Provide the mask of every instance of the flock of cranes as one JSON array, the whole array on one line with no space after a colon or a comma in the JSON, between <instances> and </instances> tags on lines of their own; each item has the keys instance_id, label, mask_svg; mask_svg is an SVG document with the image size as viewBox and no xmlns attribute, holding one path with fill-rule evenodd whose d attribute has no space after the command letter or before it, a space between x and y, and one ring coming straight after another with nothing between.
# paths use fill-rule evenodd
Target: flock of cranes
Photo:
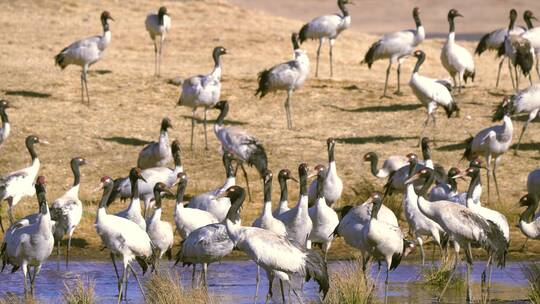
<instances>
[{"instance_id":1,"label":"flock of cranes","mask_svg":"<svg viewBox=\"0 0 540 304\"><path fill-rule=\"evenodd\" d=\"M180 143L177 139L170 143L169 131L173 126L169 117L161 121L159 140L146 146L140 151L136 166L130 169L128 176L115 179L103 175L99 188L103 193L96 212L95 229L110 255L118 281L118 303L126 298L128 272L132 273L144 295L144 290L132 262L136 261L144 273L149 269L154 272L161 258L173 258L175 229L182 239L175 263L193 267L192 282L196 286L196 265L202 265L202 283L207 286L208 265L223 259L235 249L243 252L257 264L255 302L258 298L259 268L263 269L269 282L266 303L273 297L273 280L279 280L281 300L286 301L284 284L288 284L300 303L302 292L290 281L315 279L324 298L330 287L326 258L333 240L340 235L348 245L361 251L365 271L370 260L386 263L386 288L389 281L389 274L416 246L420 246L421 260L425 264L424 242L430 237L440 249L444 260L451 245L455 254L454 275L461 247L466 252L467 282L471 283L472 245L485 249L488 258L485 271L489 290L492 264L504 268L510 240L509 224L503 214L482 205L481 169L487 170L487 203L490 199L491 176L500 197L496 171L500 157L510 149L513 136L512 114L528 113L529 117L521 132L516 152L529 123L537 116L540 109L540 86L532 84L531 69L540 51L540 29L533 27L531 20L536 20L531 11L524 12L527 29L516 26L517 12L511 9L509 28L499 29L482 37L475 53L479 55L488 50L496 50L500 58L499 75L504 61L508 59L515 95L505 98L493 114L493 121L503 120L503 124L485 128L467 140L463 157L471 162L466 170L451 168L447 171L431 159L430 140L423 136L430 119L435 126L437 108L442 107L449 118L459 111L454 89L461 93L464 83L476 77L473 54L455 42L455 18L464 16L453 8L448 13L449 35L441 50L441 62L453 81L435 79L420 75L420 68L427 55L417 48L426 38L418 7L411 11L417 28L385 35L369 48L362 61L370 67L379 59L389 59L382 98L388 96L388 82L392 65L397 64L397 94L402 94L400 82L401 65L407 57L414 56L417 60L409 84L414 95L428 110L420 138L423 160L413 153L389 156L378 169L378 153L368 152L364 157L375 177L387 180L383 193L375 192L362 205L342 207L339 217L335 209L344 189L335 160L336 139L329 138L326 143L329 164L311 167L304 163L298 165L298 179L287 169L282 169L277 176L281 193L278 207L272 210L272 192L273 176L263 142L244 129L225 125L230 103L221 99L222 56L227 54L225 47L217 46L212 51L214 67L211 73L187 78L183 82L177 105L190 107L193 111L190 147L193 148L196 109L204 108L205 149L208 149L206 111L214 109L220 112L214 126L214 133L221 146L225 180L222 185L184 201L189 176L182 164ZM0 177L0 203L7 200L10 225L5 231L0 253L3 268L10 264L13 272L21 268L24 274L24 291L33 294L36 276L56 245L58 251L62 238L67 235L66 268L69 264L70 241L83 215L83 205L78 196L81 181L80 167L87 163L83 157L75 157L69 162L74 178L72 187L48 207L45 177L39 176L40 162L35 145L48 143L32 134L24 142L32 161L30 166ZM299 46L308 39L318 39L316 78L318 74L320 49L325 39L329 40L330 77L333 75L332 50L337 38L352 22L347 7L352 1L338 0L339 14L316 17L291 36L294 58L259 73L257 95L264 96L273 91L286 91L285 108L288 128L292 128L291 96L309 77L310 64L308 53ZM63 69L72 63L81 66L81 100L90 103L87 79L88 68L100 59L112 39L108 21L113 19L108 11L101 13L103 35L80 40L63 49L55 58L55 63ZM540 170L535 170L528 177L528 193L519 201L527 209L520 215L519 228L529 238L540 239L540 217L537 211L540 198ZM249 226L242 225L240 212L247 195L252 200L245 164L255 168L263 183L264 199L261 215ZM145 24L155 49L155 75L159 77L161 58L166 36L171 27L171 19L166 8L160 7L157 14L148 14ZM385 197L402 193L404 214L414 241L409 241L399 225L398 216L383 204ZM18 220L13 219L12 210L23 197L37 194L38 211ZM0 100L0 146L8 139L11 128L6 111L12 106L6 100ZM174 226L163 220L164 193L175 197ZM298 182L299 198L295 205L288 207L288 180ZM109 214L106 208L118 198L129 201L127 208L115 214ZM471 179L467 192L457 192L457 179L464 177ZM247 191L235 183L238 166L242 169L247 185ZM518 67L531 83L531 87L520 91ZM468 283L467 300L473 301L472 292ZM116 261L119 257L122 262L122 274L118 270ZM320 244L322 254L313 248ZM0 228L5 228L0 215ZM176 196L170 190L176 186ZM536 69L540 77L537 58Z\"/></svg>"}]
</instances>

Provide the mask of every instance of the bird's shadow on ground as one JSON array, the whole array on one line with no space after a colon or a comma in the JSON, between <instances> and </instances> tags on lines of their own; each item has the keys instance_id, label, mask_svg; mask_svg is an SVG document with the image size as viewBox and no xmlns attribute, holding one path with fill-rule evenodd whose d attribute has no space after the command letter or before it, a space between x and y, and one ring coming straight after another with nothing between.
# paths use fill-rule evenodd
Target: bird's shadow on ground
<instances>
[{"instance_id":1,"label":"bird's shadow on ground","mask_svg":"<svg viewBox=\"0 0 540 304\"><path fill-rule=\"evenodd\" d=\"M224 125L245 125L249 124L247 122L232 120L225 119L224 121ZM201 123L201 125L204 121L203 118L195 117L195 122L197 123ZM185 119L191 120L192 116L188 115L182 115L181 117ZM207 119L207 123L210 124L215 124L216 120L214 118L213 120Z\"/></svg>"},{"instance_id":2,"label":"bird's shadow on ground","mask_svg":"<svg viewBox=\"0 0 540 304\"><path fill-rule=\"evenodd\" d=\"M51 94L49 93L45 93L33 91L23 90L6 90L5 93L5 95L10 96L20 96L24 97L41 98L47 98L51 96Z\"/></svg>"},{"instance_id":3,"label":"bird's shadow on ground","mask_svg":"<svg viewBox=\"0 0 540 304\"><path fill-rule=\"evenodd\" d=\"M540 143L523 143L523 141L520 145L519 149L518 154L519 152L520 151L540 151ZM510 149L514 149L517 147L517 143L511 146Z\"/></svg>"},{"instance_id":4,"label":"bird's shadow on ground","mask_svg":"<svg viewBox=\"0 0 540 304\"><path fill-rule=\"evenodd\" d=\"M350 144L361 145L371 143L386 143L396 141L401 141L415 139L418 137L405 137L386 135L378 135L380 136L358 137L342 137L336 138L337 143Z\"/></svg>"},{"instance_id":5,"label":"bird's shadow on ground","mask_svg":"<svg viewBox=\"0 0 540 304\"><path fill-rule=\"evenodd\" d=\"M437 147L436 150L441 151L452 151L465 150L466 146L465 142L458 142L460 143L456 143L442 146Z\"/></svg>"},{"instance_id":6,"label":"bird's shadow on ground","mask_svg":"<svg viewBox=\"0 0 540 304\"><path fill-rule=\"evenodd\" d=\"M110 70L101 69L99 70L89 70L88 73L90 75L103 75L112 73L112 71Z\"/></svg>"},{"instance_id":7,"label":"bird's shadow on ground","mask_svg":"<svg viewBox=\"0 0 540 304\"><path fill-rule=\"evenodd\" d=\"M106 137L100 138L105 141L118 143L124 145L139 146L143 146L148 144L152 142L136 138L130 137L113 136L111 137Z\"/></svg>"},{"instance_id":8,"label":"bird's shadow on ground","mask_svg":"<svg viewBox=\"0 0 540 304\"><path fill-rule=\"evenodd\" d=\"M409 111L413 111L423 106L419 104L404 104L406 105L398 104L392 104L394 105L380 106L375 106L363 107L352 109L343 108L333 105L325 105L327 107L335 109L346 112L364 113L365 112L386 112Z\"/></svg>"}]
</instances>

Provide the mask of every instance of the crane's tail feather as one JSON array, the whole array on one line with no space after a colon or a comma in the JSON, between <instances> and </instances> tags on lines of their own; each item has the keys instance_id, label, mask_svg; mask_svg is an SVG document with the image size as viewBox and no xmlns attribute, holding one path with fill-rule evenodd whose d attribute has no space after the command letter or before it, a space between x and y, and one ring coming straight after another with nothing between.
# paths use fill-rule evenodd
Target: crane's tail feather
<instances>
[{"instance_id":1,"label":"crane's tail feather","mask_svg":"<svg viewBox=\"0 0 540 304\"><path fill-rule=\"evenodd\" d=\"M175 262L174 266L175 266L181 261L183 256L182 253L182 249L184 241L183 239L180 244L180 248L175 257ZM186 264L187 263L184 263L184 267Z\"/></svg>"},{"instance_id":2,"label":"crane's tail feather","mask_svg":"<svg viewBox=\"0 0 540 304\"><path fill-rule=\"evenodd\" d=\"M56 65L60 66L62 70L66 68L68 65L65 59L65 52L67 49L67 47L66 47L58 53L55 57L55 65Z\"/></svg>"},{"instance_id":3,"label":"crane's tail feather","mask_svg":"<svg viewBox=\"0 0 540 304\"><path fill-rule=\"evenodd\" d=\"M491 33L487 33L481 38L475 50L475 54L480 56L481 54L487 50L488 50L488 46L487 43L490 37Z\"/></svg>"},{"instance_id":4,"label":"crane's tail feather","mask_svg":"<svg viewBox=\"0 0 540 304\"><path fill-rule=\"evenodd\" d=\"M473 71L465 70L464 75L464 80L466 84L469 78L470 78L473 83L475 78L476 73L473 69Z\"/></svg>"},{"instance_id":5,"label":"crane's tail feather","mask_svg":"<svg viewBox=\"0 0 540 304\"><path fill-rule=\"evenodd\" d=\"M534 64L534 55L532 51L531 50L531 45L527 42L528 43L519 44L516 48L516 63L520 68L522 72L525 76L528 76Z\"/></svg>"},{"instance_id":6,"label":"crane's tail feather","mask_svg":"<svg viewBox=\"0 0 540 304\"><path fill-rule=\"evenodd\" d=\"M299 40L300 44L301 44L308 39L307 34L309 30L309 25L308 23L303 25L299 32Z\"/></svg>"},{"instance_id":7,"label":"crane's tail feather","mask_svg":"<svg viewBox=\"0 0 540 304\"><path fill-rule=\"evenodd\" d=\"M268 168L268 161L266 153L264 148L260 142L252 141L254 142L247 143L254 146L254 150L247 161L250 166L254 166L256 168L262 178Z\"/></svg>"},{"instance_id":8,"label":"crane's tail feather","mask_svg":"<svg viewBox=\"0 0 540 304\"><path fill-rule=\"evenodd\" d=\"M142 257L139 256L135 257L135 258L137 262L141 268L143 272L143 276L145 274L148 268L148 264L146 259Z\"/></svg>"},{"instance_id":9,"label":"crane's tail feather","mask_svg":"<svg viewBox=\"0 0 540 304\"><path fill-rule=\"evenodd\" d=\"M474 157L473 153L472 152L472 143L474 138L471 136L464 141L465 145L465 150L462 156L461 160L464 159L468 160L466 161L471 161Z\"/></svg>"},{"instance_id":10,"label":"crane's tail feather","mask_svg":"<svg viewBox=\"0 0 540 304\"><path fill-rule=\"evenodd\" d=\"M499 58L504 56L506 52L505 51L505 45L503 42L499 47L497 51L497 57Z\"/></svg>"},{"instance_id":11,"label":"crane's tail feather","mask_svg":"<svg viewBox=\"0 0 540 304\"><path fill-rule=\"evenodd\" d=\"M361 64L367 64L369 69L371 67L375 60L377 60L376 56L378 49L378 48L381 44L381 41L376 41L378 42L373 43L369 49L366 53L363 60L362 60Z\"/></svg>"},{"instance_id":12,"label":"crane's tail feather","mask_svg":"<svg viewBox=\"0 0 540 304\"><path fill-rule=\"evenodd\" d=\"M270 69L265 69L258 74L258 87L255 93L255 97L256 96L260 94L260 98L262 98L269 92L270 88Z\"/></svg>"},{"instance_id":13,"label":"crane's tail feather","mask_svg":"<svg viewBox=\"0 0 540 304\"><path fill-rule=\"evenodd\" d=\"M308 282L312 277L318 283L319 287L319 292L323 291L323 299L325 298L330 286L329 285L329 278L328 274L327 265L320 253L313 250L307 250L306 255L306 274L305 278Z\"/></svg>"}]
</instances>

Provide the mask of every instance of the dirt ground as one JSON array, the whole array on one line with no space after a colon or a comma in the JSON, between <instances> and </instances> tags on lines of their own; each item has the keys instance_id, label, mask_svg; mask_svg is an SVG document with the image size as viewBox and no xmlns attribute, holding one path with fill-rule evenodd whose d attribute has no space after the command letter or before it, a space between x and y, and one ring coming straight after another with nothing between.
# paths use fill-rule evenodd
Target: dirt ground
<instances>
[{"instance_id":1,"label":"dirt ground","mask_svg":"<svg viewBox=\"0 0 540 304\"><path fill-rule=\"evenodd\" d=\"M165 116L170 117L174 126L170 136L181 140L183 164L190 180L187 192L191 196L222 184L224 176L216 138L209 132L210 151L204 151L202 125L197 126L195 151L189 149L191 109L176 106L180 88L167 83L169 79L210 72L213 65L210 52L217 44L226 47L230 53L223 58L223 83L222 98L231 101L229 120L257 136L265 145L269 158L269 167L275 172L287 167L295 173L299 162L306 162L312 167L327 160L325 142L328 137L337 137L336 157L339 173L344 181L344 199L338 205L361 203L364 198L355 195L352 188L361 188L366 181L382 187L382 181L374 180L362 158L367 151L377 151L383 156L421 152L415 147L425 112L407 86L414 60L408 59L401 70L405 95L388 99L380 99L387 62L377 62L371 70L359 63L376 36L364 33L362 28L345 31L339 38L334 49L334 78L330 80L326 45L321 57L320 79L314 79L316 42L307 42L302 47L307 50L312 62L311 76L303 88L294 94L292 102L294 130L287 130L283 108L284 94L280 93L259 100L254 96L257 72L291 58L290 33L300 29L301 21L271 15L261 10L248 10L223 1L162 1L172 16L172 29L164 48L162 78L153 77L153 46L143 25L147 12L158 10L155 1L5 1L0 3L0 21L3 29L0 33L0 95L19 108L8 110L13 133L0 149L0 173L4 174L28 165L29 157L24 148L24 138L32 133L50 141L51 145L37 147L42 164L40 173L48 178L48 196L51 202L69 188L72 181L69 159L81 155L90 162L82 169L81 199L84 203L84 217L74 236L74 254L89 258L104 256L93 226L99 193L92 193L102 175L124 176L135 163L138 153L144 144L158 138L160 121ZM494 90L497 62L491 53L476 59L477 77L457 99L462 110L460 118L447 119L440 111L436 135L437 147L433 152L433 159L446 167L456 165L462 153L461 143L468 135L492 124L490 117L493 108L511 89L508 73L504 70L501 89ZM496 208L508 214L512 232L510 259L536 257L540 249L536 241L529 242L529 252L517 252L524 239L515 225L519 211L518 200L524 194L527 174L538 166L540 135L534 122L525 137L520 156L506 153L498 169L502 198ZM77 39L101 33L99 15L103 9L109 10L116 21L111 23L112 41L103 59L92 67L88 80L91 99L91 106L80 104L80 68L71 65L64 72L54 65L53 57L64 47ZM480 8L463 8L463 14L472 17L458 21L457 28L475 27L473 32L494 28L506 22L507 1L490 1L494 14L480 13ZM428 54L420 73L434 77L448 77L439 60L440 50L444 40L427 40L419 47ZM249 171L255 200L243 209L243 223L251 223L262 209L262 186L254 170ZM369 32L411 27L409 12L414 2L399 3L404 8L395 16L380 16L390 24L365 30ZM14 210L17 218L36 210L36 198L24 198ZM430 22L440 19L438 31L445 31L443 24L448 7L439 4L435 7L425 5L424 16L436 8L439 18L429 17ZM338 240L331 250L331 258L351 256L352 249ZM354 11L377 6L375 1L358 1ZM165 217L172 221L173 200L165 202ZM520 12L534 4L515 0L515 6ZM299 190L292 185L290 202L295 202ZM460 42L473 52L474 42ZM389 90L395 89L395 76L393 72ZM524 119L518 119L514 128L519 131ZM124 204L116 203L112 210L124 208ZM277 201L279 188L275 182L274 193ZM315 9L309 8L309 16L316 16ZM213 120L218 112L210 111ZM327 11L321 3L319 11ZM540 15L539 3L534 5Z\"/></svg>"}]
</instances>

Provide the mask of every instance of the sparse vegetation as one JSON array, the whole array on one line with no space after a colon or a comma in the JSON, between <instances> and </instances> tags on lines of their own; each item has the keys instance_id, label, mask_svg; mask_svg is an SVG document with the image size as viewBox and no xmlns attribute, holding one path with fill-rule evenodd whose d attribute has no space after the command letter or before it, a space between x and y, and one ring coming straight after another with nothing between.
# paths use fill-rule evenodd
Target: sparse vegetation
<instances>
[{"instance_id":1,"label":"sparse vegetation","mask_svg":"<svg viewBox=\"0 0 540 304\"><path fill-rule=\"evenodd\" d=\"M536 304L540 303L540 263L533 262L522 265L522 270L527 279L529 283L529 293L528 295L531 302Z\"/></svg>"},{"instance_id":2,"label":"sparse vegetation","mask_svg":"<svg viewBox=\"0 0 540 304\"><path fill-rule=\"evenodd\" d=\"M373 303L374 300L372 296L373 290L373 282L371 279L369 274L367 274L367 283L364 278L364 274L362 270L362 263L361 259L355 259L339 268L339 271L333 272L330 277L331 287L329 292L323 303L328 304L354 304Z\"/></svg>"},{"instance_id":3,"label":"sparse vegetation","mask_svg":"<svg viewBox=\"0 0 540 304\"><path fill-rule=\"evenodd\" d=\"M0 300L0 304L40 304L41 302L32 297L25 298L24 295L17 295L9 292L2 295L1 294Z\"/></svg>"},{"instance_id":4,"label":"sparse vegetation","mask_svg":"<svg viewBox=\"0 0 540 304\"><path fill-rule=\"evenodd\" d=\"M443 288L449 279L454 265L454 260L452 256L447 257L449 258L443 260L439 265L433 265L422 272L423 278L426 285L433 289L437 289L439 290ZM452 279L449 287L460 289L464 288L465 281L457 270Z\"/></svg>"},{"instance_id":5,"label":"sparse vegetation","mask_svg":"<svg viewBox=\"0 0 540 304\"><path fill-rule=\"evenodd\" d=\"M205 288L195 289L188 289L181 286L180 278L176 272L161 272L159 273L154 273L144 285L146 295L147 303L156 304L202 304L213 303L212 299Z\"/></svg>"},{"instance_id":6,"label":"sparse vegetation","mask_svg":"<svg viewBox=\"0 0 540 304\"><path fill-rule=\"evenodd\" d=\"M91 279L87 277L83 279L80 275L73 283L64 282L64 289L62 293L62 297L65 304L93 304L97 302L94 290L95 286L95 282Z\"/></svg>"}]
</instances>

